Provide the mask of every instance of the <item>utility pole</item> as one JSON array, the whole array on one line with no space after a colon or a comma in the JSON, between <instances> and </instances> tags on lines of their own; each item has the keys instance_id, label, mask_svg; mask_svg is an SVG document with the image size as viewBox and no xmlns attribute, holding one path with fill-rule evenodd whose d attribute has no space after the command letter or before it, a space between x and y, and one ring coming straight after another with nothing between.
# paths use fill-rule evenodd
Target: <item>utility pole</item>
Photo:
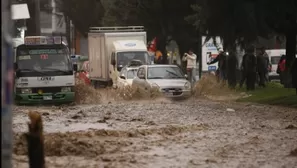
<instances>
[{"instance_id":1,"label":"utility pole","mask_svg":"<svg viewBox=\"0 0 297 168\"><path fill-rule=\"evenodd\" d=\"M70 54L72 50L71 47L71 22L68 16L65 16L66 28L66 37L68 45L70 52Z\"/></svg>"},{"instance_id":2,"label":"utility pole","mask_svg":"<svg viewBox=\"0 0 297 168\"><path fill-rule=\"evenodd\" d=\"M28 0L28 2L27 4L29 9L30 15L30 20L29 18L27 22L27 27L26 36L39 36L41 35L40 18L40 0Z\"/></svg>"},{"instance_id":3,"label":"utility pole","mask_svg":"<svg viewBox=\"0 0 297 168\"><path fill-rule=\"evenodd\" d=\"M1 105L1 162L1 167L10 168L12 167L12 111L11 106L12 108L13 82L13 66L12 43L12 38L11 33L12 35L11 6L11 0L1 0L2 16L2 22L1 43L2 41L1 62L2 66L1 67L1 98L2 96Z\"/></svg>"}]
</instances>

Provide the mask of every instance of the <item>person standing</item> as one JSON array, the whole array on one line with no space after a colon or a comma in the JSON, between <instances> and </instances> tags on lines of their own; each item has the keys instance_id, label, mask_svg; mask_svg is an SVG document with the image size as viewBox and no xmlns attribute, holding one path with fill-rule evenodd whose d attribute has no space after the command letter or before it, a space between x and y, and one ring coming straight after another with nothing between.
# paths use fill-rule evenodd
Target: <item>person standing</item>
<instances>
[{"instance_id":1,"label":"person standing","mask_svg":"<svg viewBox=\"0 0 297 168\"><path fill-rule=\"evenodd\" d=\"M246 83L247 89L248 91L253 90L255 90L256 74L256 70L257 62L256 58L254 54L254 49L255 48L251 47L247 49L247 53L243 56L242 66L244 78L246 79Z\"/></svg>"},{"instance_id":2,"label":"person standing","mask_svg":"<svg viewBox=\"0 0 297 168\"><path fill-rule=\"evenodd\" d=\"M268 76L269 62L269 58L266 52L265 53L265 49L264 46L261 50L260 54L257 57L257 70L259 78L259 86L266 87L266 82L268 82Z\"/></svg>"},{"instance_id":3,"label":"person standing","mask_svg":"<svg viewBox=\"0 0 297 168\"><path fill-rule=\"evenodd\" d=\"M266 48L264 47L262 47L259 55L260 57L261 63L263 66L261 73L263 73L264 86L266 82L269 82L269 73L268 75L271 65L269 59L269 57L267 53L266 52ZM260 79L261 81L261 76ZM260 77L260 74L259 75ZM263 86L263 83L262 84Z\"/></svg>"},{"instance_id":4,"label":"person standing","mask_svg":"<svg viewBox=\"0 0 297 168\"><path fill-rule=\"evenodd\" d=\"M217 62L218 62L218 69L220 81L221 79L223 82L227 80L227 60L226 55L223 49L220 48L219 51L219 53L217 57L213 60L207 63L207 65L213 64Z\"/></svg>"},{"instance_id":5,"label":"person standing","mask_svg":"<svg viewBox=\"0 0 297 168\"><path fill-rule=\"evenodd\" d=\"M295 86L296 94L297 96L297 76L296 78L297 74L297 58L295 58L292 65L291 69L292 79L292 84L294 88Z\"/></svg>"},{"instance_id":6,"label":"person standing","mask_svg":"<svg viewBox=\"0 0 297 168\"><path fill-rule=\"evenodd\" d=\"M279 74L280 79L280 83L284 85L284 80L285 82L284 76L286 65L285 67L286 63L286 56L284 55L282 55L278 63L277 69L277 73Z\"/></svg>"},{"instance_id":7,"label":"person standing","mask_svg":"<svg viewBox=\"0 0 297 168\"><path fill-rule=\"evenodd\" d=\"M185 53L182 59L182 60L187 62L187 71L188 79L190 80L191 84L195 83L196 79L195 78L196 74L195 76L196 68L196 62L197 58L196 53L195 55L192 49L191 49L187 52L189 53Z\"/></svg>"},{"instance_id":8,"label":"person standing","mask_svg":"<svg viewBox=\"0 0 297 168\"><path fill-rule=\"evenodd\" d=\"M227 57L227 72L228 84L230 88L234 89L236 86L236 73L238 65L237 57L236 56L235 52L231 50L228 56Z\"/></svg>"}]
</instances>

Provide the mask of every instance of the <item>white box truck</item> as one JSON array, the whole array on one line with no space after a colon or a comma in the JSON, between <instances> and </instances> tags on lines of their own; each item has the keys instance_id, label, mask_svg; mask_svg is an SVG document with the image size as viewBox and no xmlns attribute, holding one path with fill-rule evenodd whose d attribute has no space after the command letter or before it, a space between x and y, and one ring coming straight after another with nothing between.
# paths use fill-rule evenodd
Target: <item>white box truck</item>
<instances>
[{"instance_id":1,"label":"white box truck","mask_svg":"<svg viewBox=\"0 0 297 168\"><path fill-rule=\"evenodd\" d=\"M88 36L89 58L90 69L89 76L92 83L95 87L112 85L112 83L116 83L118 73L123 67L127 65L133 60L140 60L144 64L150 64L150 60L149 55L147 49L147 42L146 33L143 26L129 26L125 27L91 27Z\"/></svg>"}]
</instances>

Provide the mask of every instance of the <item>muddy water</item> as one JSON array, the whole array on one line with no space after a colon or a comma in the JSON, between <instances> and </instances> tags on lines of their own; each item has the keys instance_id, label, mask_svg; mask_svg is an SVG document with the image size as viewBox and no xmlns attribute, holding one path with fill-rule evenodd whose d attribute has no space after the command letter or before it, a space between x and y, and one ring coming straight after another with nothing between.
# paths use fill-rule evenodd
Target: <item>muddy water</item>
<instances>
[{"instance_id":1,"label":"muddy water","mask_svg":"<svg viewBox=\"0 0 297 168\"><path fill-rule=\"evenodd\" d=\"M297 124L297 109L292 109L258 105L216 102L200 99L199 100L177 101L143 101L117 102L92 105L56 107L14 107L13 129L15 133L14 158L14 168L27 168L26 145L25 141L21 134L27 130L27 114L29 110L35 110L42 113L45 127L45 138L46 162L48 168L85 168L111 167L118 168L132 168L201 167L297 167L297 157L289 155L291 151L297 148L297 129L293 126Z\"/></svg>"}]
</instances>

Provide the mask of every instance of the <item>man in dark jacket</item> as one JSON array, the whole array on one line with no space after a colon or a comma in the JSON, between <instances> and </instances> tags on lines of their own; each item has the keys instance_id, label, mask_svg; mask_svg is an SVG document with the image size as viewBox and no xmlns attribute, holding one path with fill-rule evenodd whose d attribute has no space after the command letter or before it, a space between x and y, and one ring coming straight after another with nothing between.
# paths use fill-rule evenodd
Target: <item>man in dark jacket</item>
<instances>
[{"instance_id":1,"label":"man in dark jacket","mask_svg":"<svg viewBox=\"0 0 297 168\"><path fill-rule=\"evenodd\" d=\"M295 58L293 64L291 68L292 80L293 87L295 87L296 91L296 96L297 94L297 58Z\"/></svg>"},{"instance_id":2,"label":"man in dark jacket","mask_svg":"<svg viewBox=\"0 0 297 168\"><path fill-rule=\"evenodd\" d=\"M234 51L230 51L229 55L227 57L227 70L228 84L230 88L234 89L236 85L236 73L238 65L238 61L236 55Z\"/></svg>"},{"instance_id":3,"label":"man in dark jacket","mask_svg":"<svg viewBox=\"0 0 297 168\"><path fill-rule=\"evenodd\" d=\"M266 52L265 53L265 49L264 46L261 50L260 54L257 57L257 70L259 77L259 86L265 87L266 86L266 82L268 82L268 79L266 79L268 75L269 63L269 58Z\"/></svg>"},{"instance_id":4,"label":"man in dark jacket","mask_svg":"<svg viewBox=\"0 0 297 168\"><path fill-rule=\"evenodd\" d=\"M285 74L285 66L286 62L285 64L286 56L284 55L282 55L278 63L277 69L277 73L279 74L280 79L280 83L284 85L285 80L284 76L285 78L284 74L285 76L284 72Z\"/></svg>"},{"instance_id":5,"label":"man in dark jacket","mask_svg":"<svg viewBox=\"0 0 297 168\"><path fill-rule=\"evenodd\" d=\"M219 49L219 55L213 60L212 61L207 63L208 65L213 64L217 62L218 62L218 67L220 80L224 80L223 81L227 80L227 60L225 52L224 53L223 49Z\"/></svg>"},{"instance_id":6,"label":"man in dark jacket","mask_svg":"<svg viewBox=\"0 0 297 168\"><path fill-rule=\"evenodd\" d=\"M247 52L243 57L242 65L243 73L246 79L247 90L253 90L255 89L256 75L256 64L257 66L256 58L254 54L254 49L255 48L251 47L247 49Z\"/></svg>"}]
</instances>

